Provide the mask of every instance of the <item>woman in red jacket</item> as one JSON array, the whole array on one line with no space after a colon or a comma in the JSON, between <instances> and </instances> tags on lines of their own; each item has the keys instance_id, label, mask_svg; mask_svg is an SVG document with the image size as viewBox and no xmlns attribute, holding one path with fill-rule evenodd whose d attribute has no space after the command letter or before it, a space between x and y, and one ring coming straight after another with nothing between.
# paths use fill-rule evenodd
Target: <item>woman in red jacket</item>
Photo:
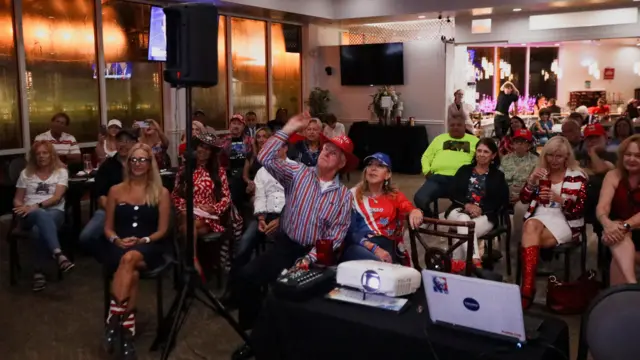
<instances>
[{"instance_id":1,"label":"woman in red jacket","mask_svg":"<svg viewBox=\"0 0 640 360\"><path fill-rule=\"evenodd\" d=\"M579 166L573 153L571 145L565 137L557 136L549 140L544 147L538 161L538 165L531 174L520 194L521 203L529 204L529 208L524 218L522 241L522 279L521 288L522 304L525 309L531 306L535 293L535 280L540 248L549 248L572 241L579 241L581 231L584 226L583 212L586 195L587 176Z\"/></svg>"}]
</instances>

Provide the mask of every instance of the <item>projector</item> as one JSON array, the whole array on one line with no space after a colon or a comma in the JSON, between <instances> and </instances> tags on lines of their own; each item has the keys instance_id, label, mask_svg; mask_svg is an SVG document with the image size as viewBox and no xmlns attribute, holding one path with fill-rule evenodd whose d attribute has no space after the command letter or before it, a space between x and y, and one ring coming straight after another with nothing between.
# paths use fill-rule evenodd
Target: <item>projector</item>
<instances>
[{"instance_id":1,"label":"projector","mask_svg":"<svg viewBox=\"0 0 640 360\"><path fill-rule=\"evenodd\" d=\"M358 260L344 262L338 265L336 280L339 285L357 289L365 292L372 293L381 294L392 297L398 297L414 293L421 286L421 274L414 268L371 260Z\"/></svg>"}]
</instances>

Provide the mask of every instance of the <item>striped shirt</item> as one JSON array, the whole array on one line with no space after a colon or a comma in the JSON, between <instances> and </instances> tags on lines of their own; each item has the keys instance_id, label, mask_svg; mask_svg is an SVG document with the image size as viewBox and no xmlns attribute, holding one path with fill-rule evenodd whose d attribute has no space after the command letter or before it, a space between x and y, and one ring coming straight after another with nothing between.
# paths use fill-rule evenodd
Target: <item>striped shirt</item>
<instances>
[{"instance_id":1,"label":"striped shirt","mask_svg":"<svg viewBox=\"0 0 640 360\"><path fill-rule=\"evenodd\" d=\"M35 141L46 141L52 143L58 155L62 155L65 156L75 154L80 154L81 152L77 142L74 136L70 134L66 133L62 133L59 140L52 136L51 131L47 131L47 132L40 134L35 137Z\"/></svg>"},{"instance_id":2,"label":"striped shirt","mask_svg":"<svg viewBox=\"0 0 640 360\"><path fill-rule=\"evenodd\" d=\"M287 203L283 211L280 223L285 234L294 241L306 246L314 246L308 255L313 263L316 259L315 240L331 240L333 244L333 250L337 250L342 244L350 224L351 210L351 196L347 188L339 182L338 175L324 190L315 168L310 168L302 164L284 161L277 156L278 150L287 144L288 134L278 130L266 143L258 155L258 160L269 173L284 186Z\"/></svg>"}]
</instances>

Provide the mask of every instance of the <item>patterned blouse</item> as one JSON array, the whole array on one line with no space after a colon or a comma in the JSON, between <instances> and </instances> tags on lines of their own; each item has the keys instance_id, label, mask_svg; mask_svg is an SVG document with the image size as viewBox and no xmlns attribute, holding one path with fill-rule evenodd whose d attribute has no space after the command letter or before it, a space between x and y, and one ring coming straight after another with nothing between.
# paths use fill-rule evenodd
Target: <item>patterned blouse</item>
<instances>
[{"instance_id":1,"label":"patterned blouse","mask_svg":"<svg viewBox=\"0 0 640 360\"><path fill-rule=\"evenodd\" d=\"M212 206L215 210L210 214L220 217L229 207L231 203L230 194L225 168L219 167L218 174L222 185L221 198L217 203L215 200L214 183L206 169L202 166L198 166L195 170L193 175L194 189L194 209L203 206ZM172 196L175 207L180 211L185 211L186 207L186 201L181 195L182 177L184 173L184 167L182 167L176 177L175 185ZM213 232L224 232L225 228L220 223L220 219L205 218L194 214L194 219L207 223Z\"/></svg>"}]
</instances>

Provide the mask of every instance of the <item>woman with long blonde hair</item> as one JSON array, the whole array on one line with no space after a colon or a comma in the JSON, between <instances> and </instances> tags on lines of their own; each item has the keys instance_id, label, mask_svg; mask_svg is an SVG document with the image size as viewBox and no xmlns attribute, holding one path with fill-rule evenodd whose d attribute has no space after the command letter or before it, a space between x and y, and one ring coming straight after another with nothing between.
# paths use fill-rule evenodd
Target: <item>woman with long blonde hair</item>
<instances>
[{"instance_id":1,"label":"woman with long blonde hair","mask_svg":"<svg viewBox=\"0 0 640 360\"><path fill-rule=\"evenodd\" d=\"M33 291L42 291L46 286L46 280L43 270L43 264L51 260L51 254L56 259L59 267L64 272L71 270L74 266L62 252L57 233L64 222L65 201L64 196L68 186L68 173L66 168L59 158L52 143L45 141L35 141L28 154L28 162L26 167L21 173L16 185L16 191L13 201L13 213L21 218L21 226L26 230L30 230L31 240L38 244L34 262Z\"/></svg>"},{"instance_id":2,"label":"woman with long blonde hair","mask_svg":"<svg viewBox=\"0 0 640 360\"><path fill-rule=\"evenodd\" d=\"M264 127L257 130L253 139L252 155L246 159L243 171L243 179L247 185L246 192L251 195L253 195L255 191L255 186L254 179L258 171L262 166L257 159L257 156L268 139L273 134L269 128Z\"/></svg>"},{"instance_id":3,"label":"woman with long blonde hair","mask_svg":"<svg viewBox=\"0 0 640 360\"><path fill-rule=\"evenodd\" d=\"M166 162L167 149L168 149L170 143L168 137L165 135L160 126L154 119L148 119L143 122L144 126L140 128L139 142L148 145L152 150L158 166L161 170L171 166L171 164ZM139 126L136 122L133 127Z\"/></svg>"},{"instance_id":4,"label":"woman with long blonde hair","mask_svg":"<svg viewBox=\"0 0 640 360\"><path fill-rule=\"evenodd\" d=\"M509 109L513 103L514 108L513 115L518 116L518 102L520 94L514 84L507 80L501 87L496 103L494 122L495 135L500 139L506 134L510 124L510 118Z\"/></svg>"},{"instance_id":5,"label":"woman with long blonde hair","mask_svg":"<svg viewBox=\"0 0 640 360\"><path fill-rule=\"evenodd\" d=\"M521 192L520 199L522 203L530 205L525 217L521 244L522 270L521 295L523 307L528 308L532 304L535 293L535 280L540 248L549 248L572 241L579 241L581 231L584 226L584 206L586 195L587 176L576 161L571 145L567 139L558 135L550 139L545 145L539 158L537 167L533 170Z\"/></svg>"},{"instance_id":6,"label":"woman with long blonde hair","mask_svg":"<svg viewBox=\"0 0 640 360\"><path fill-rule=\"evenodd\" d=\"M114 186L110 189L107 199L104 233L109 242L105 251L105 264L110 271L115 271L111 288L111 299L109 312L106 320L105 341L106 350L110 353L115 352L119 357L135 358L133 339L135 332L135 313L140 270L151 270L162 264L165 246L163 242L169 226L171 203L169 192L162 185L158 167L151 146L139 143L132 147L124 167L124 179L122 183Z\"/></svg>"},{"instance_id":7,"label":"woman with long blonde hair","mask_svg":"<svg viewBox=\"0 0 640 360\"><path fill-rule=\"evenodd\" d=\"M383 153L376 153L364 159L366 165L361 182L351 189L353 201L351 224L347 237L347 243L343 257L343 261L368 259L386 262L399 263L410 267L410 259L403 242L402 223L408 218L411 228L417 228L422 224L423 218L422 211L416 208L391 182L391 162L389 156Z\"/></svg>"}]
</instances>

